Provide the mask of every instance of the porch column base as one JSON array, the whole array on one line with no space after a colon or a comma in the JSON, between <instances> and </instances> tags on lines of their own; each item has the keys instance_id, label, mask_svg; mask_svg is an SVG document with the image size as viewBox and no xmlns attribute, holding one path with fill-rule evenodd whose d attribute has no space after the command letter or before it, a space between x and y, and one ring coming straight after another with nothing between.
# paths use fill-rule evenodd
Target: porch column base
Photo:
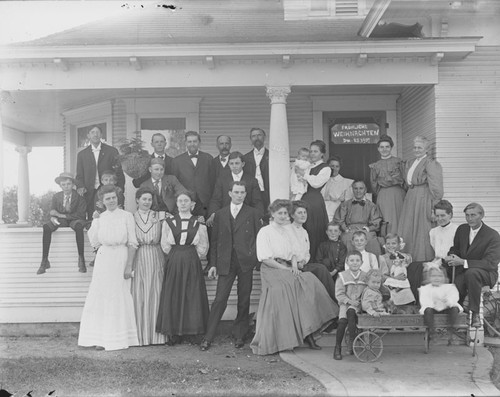
<instances>
[{"instance_id":1,"label":"porch column base","mask_svg":"<svg viewBox=\"0 0 500 397\"><path fill-rule=\"evenodd\" d=\"M283 86L277 87L267 86L266 93L271 102L270 126L269 137L269 172L270 198L271 202L277 199L289 199L290 195L290 165L289 142L286 107L286 99L291 90L290 86Z\"/></svg>"}]
</instances>

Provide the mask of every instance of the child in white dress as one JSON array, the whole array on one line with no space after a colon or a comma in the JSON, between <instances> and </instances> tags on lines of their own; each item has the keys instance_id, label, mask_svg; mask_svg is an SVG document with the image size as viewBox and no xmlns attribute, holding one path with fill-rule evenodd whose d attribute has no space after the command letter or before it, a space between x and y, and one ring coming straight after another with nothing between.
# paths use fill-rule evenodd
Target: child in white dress
<instances>
[{"instance_id":1,"label":"child in white dress","mask_svg":"<svg viewBox=\"0 0 500 397\"><path fill-rule=\"evenodd\" d=\"M463 309L458 302L459 298L459 294L455 285L445 283L445 278L443 273L438 267L429 267L429 274L430 284L420 287L419 293L421 309L419 313L424 315L424 324L429 328L430 338L435 334L434 323L434 313L444 313L448 314L448 327L451 328L456 322L458 315Z\"/></svg>"},{"instance_id":2,"label":"child in white dress","mask_svg":"<svg viewBox=\"0 0 500 397\"><path fill-rule=\"evenodd\" d=\"M305 173L311 166L311 164L309 161L309 149L305 148L301 148L298 152L298 155L291 169L290 181L291 193L291 199L292 201L301 199L303 195L307 190L307 182L302 177Z\"/></svg>"}]
</instances>

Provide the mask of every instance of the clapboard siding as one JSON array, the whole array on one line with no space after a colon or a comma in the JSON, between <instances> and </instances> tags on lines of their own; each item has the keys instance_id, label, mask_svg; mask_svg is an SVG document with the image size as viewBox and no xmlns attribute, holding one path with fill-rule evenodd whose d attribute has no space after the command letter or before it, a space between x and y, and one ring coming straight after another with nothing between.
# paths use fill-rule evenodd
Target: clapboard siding
<instances>
[{"instance_id":1,"label":"clapboard siding","mask_svg":"<svg viewBox=\"0 0 500 397\"><path fill-rule=\"evenodd\" d=\"M439 160L443 166L444 180L446 196L455 206L458 219L463 220L462 210L469 202L476 201L484 205L486 213L485 222L496 228L500 228L500 63L500 47L477 47L476 51L463 60L455 62L442 62L439 67L439 84L435 87L436 107L436 149Z\"/></svg>"},{"instance_id":2,"label":"clapboard siding","mask_svg":"<svg viewBox=\"0 0 500 397\"><path fill-rule=\"evenodd\" d=\"M49 259L52 267L43 275L36 274L41 258L41 250L42 230L38 228L8 229L3 227L0 231L0 271L2 275L0 279L0 323L55 322L79 322L84 302L92 276L92 268L88 266L88 272L84 274L78 272L76 246L74 232L69 229L60 229L53 235ZM256 311L260 294L260 273L254 272L253 288L251 298L251 310ZM237 293L234 285L223 319L232 319L236 316ZM209 301L213 301L216 289L216 280L207 280L206 284ZM91 249L86 238L85 253L87 262L94 257Z\"/></svg>"},{"instance_id":3,"label":"clapboard siding","mask_svg":"<svg viewBox=\"0 0 500 397\"><path fill-rule=\"evenodd\" d=\"M125 101L119 99L112 102L112 120L113 138L113 142L115 146L123 139L127 138L127 124L126 115L127 109Z\"/></svg>"},{"instance_id":4,"label":"clapboard siding","mask_svg":"<svg viewBox=\"0 0 500 397\"><path fill-rule=\"evenodd\" d=\"M200 104L200 129L203 141L203 149L215 156L218 153L215 146L216 137L223 134L231 137L233 149L246 153L252 149L249 137L249 132L252 127L261 127L269 134L271 104L269 98L267 97L263 88L261 93L250 90L242 89L241 94L223 94L211 95L203 98ZM312 139L312 103L308 95L296 94L292 92L287 99L287 114L290 143L290 156L295 157L298 149L303 146L308 146Z\"/></svg>"},{"instance_id":5,"label":"clapboard siding","mask_svg":"<svg viewBox=\"0 0 500 397\"><path fill-rule=\"evenodd\" d=\"M414 138L419 135L424 136L433 144L435 141L435 102L434 87L409 87L404 90L398 100L399 102L398 107L400 110L400 121L402 140L402 155L404 159L414 158L413 151L412 152ZM431 149L431 155L434 151Z\"/></svg>"}]
</instances>

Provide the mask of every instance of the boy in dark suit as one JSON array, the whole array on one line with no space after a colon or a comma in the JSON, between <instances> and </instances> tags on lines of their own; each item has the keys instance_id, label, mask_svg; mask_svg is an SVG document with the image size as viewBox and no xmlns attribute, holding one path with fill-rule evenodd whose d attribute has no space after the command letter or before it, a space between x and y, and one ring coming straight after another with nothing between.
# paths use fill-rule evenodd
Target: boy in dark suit
<instances>
[{"instance_id":1,"label":"boy in dark suit","mask_svg":"<svg viewBox=\"0 0 500 397\"><path fill-rule=\"evenodd\" d=\"M77 158L77 169L76 178L77 192L85 198L87 207L87 219L92 221L96 192L100 185L102 173L106 170L116 170L117 180L116 185L124 191L125 178L118 160L119 153L117 149L113 147L101 142L102 133L98 126L94 126L88 133L88 138L90 141L90 145L78 153Z\"/></svg>"},{"instance_id":2,"label":"boy in dark suit","mask_svg":"<svg viewBox=\"0 0 500 397\"><path fill-rule=\"evenodd\" d=\"M245 163L244 163L242 154L236 151L231 153L228 160L230 172L222 173L217 180L215 186L213 194L210 203L208 212L210 216L207 222L208 227L212 224L215 212L231 203L231 198L227 193L230 189L234 181L245 181L246 187L246 196L244 202L245 204L255 208L260 213L261 217L264 215L264 208L262 203L261 194L257 180L250 174L244 170Z\"/></svg>"},{"instance_id":3,"label":"boy in dark suit","mask_svg":"<svg viewBox=\"0 0 500 397\"><path fill-rule=\"evenodd\" d=\"M444 259L448 268L448 276L452 276L451 268L456 267L455 283L460 295L459 303L462 305L467 293L469 297L469 303L468 307L472 314L471 326L479 328L481 326L479 313L480 307L481 290L483 286L493 287L498 279L498 265L500 261L500 236L498 232L483 223L484 211L483 207L477 203L471 203L464 208L466 223L459 226L455 234L453 247L451 247L448 256Z\"/></svg>"},{"instance_id":4,"label":"boy in dark suit","mask_svg":"<svg viewBox=\"0 0 500 397\"><path fill-rule=\"evenodd\" d=\"M196 216L202 216L205 220L207 216L209 202L212 194L214 183L213 158L210 154L200 151L199 148L201 141L200 135L194 131L188 131L185 135L187 152L179 155L173 161L173 174L185 188L195 193L196 204L192 213Z\"/></svg>"},{"instance_id":5,"label":"boy in dark suit","mask_svg":"<svg viewBox=\"0 0 500 397\"><path fill-rule=\"evenodd\" d=\"M78 264L79 272L85 273L87 271L84 256L84 238L83 231L85 224L86 202L73 188L75 184L75 180L71 173L63 172L54 181L61 186L62 191L53 195L50 213L50 221L43 225L43 236L42 241L43 247L42 260L39 268L37 272L38 275L45 273L50 267L50 263L48 259L52 233L60 227L69 227L75 231L79 259Z\"/></svg>"},{"instance_id":6,"label":"boy in dark suit","mask_svg":"<svg viewBox=\"0 0 500 397\"><path fill-rule=\"evenodd\" d=\"M154 133L151 138L151 145L154 149L154 151L151 155L151 159L160 159L164 161L164 165L165 171L168 175L172 173L172 164L173 158L169 156L165 153L166 143L166 139L164 135L160 133ZM139 188L142 183L150 179L151 175L149 170L147 170L144 175L138 178L133 179L132 183L134 187Z\"/></svg>"},{"instance_id":7,"label":"boy in dark suit","mask_svg":"<svg viewBox=\"0 0 500 397\"><path fill-rule=\"evenodd\" d=\"M177 212L176 203L176 196L181 192L186 190L185 188L174 175L165 175L164 172L165 169L163 160L156 158L151 160L149 171L151 178L145 181L140 186L150 188L154 193L152 210L157 211L165 211L168 215L172 215Z\"/></svg>"},{"instance_id":8,"label":"boy in dark suit","mask_svg":"<svg viewBox=\"0 0 500 397\"><path fill-rule=\"evenodd\" d=\"M237 316L233 324L233 334L236 339L235 348L241 348L244 344L244 338L248 332L249 326L249 311L253 277L253 270L258 262L256 254L256 236L261 226L260 215L257 210L244 204L246 193L245 181L234 181L228 194L231 198L231 203L215 213L214 221L211 239L211 267L208 274L209 278L218 277L216 296L211 308L205 338L200 346L201 350L208 350L214 338L217 326L227 306L227 301L229 297L234 280L238 277L237 291L238 295L238 305Z\"/></svg>"}]
</instances>

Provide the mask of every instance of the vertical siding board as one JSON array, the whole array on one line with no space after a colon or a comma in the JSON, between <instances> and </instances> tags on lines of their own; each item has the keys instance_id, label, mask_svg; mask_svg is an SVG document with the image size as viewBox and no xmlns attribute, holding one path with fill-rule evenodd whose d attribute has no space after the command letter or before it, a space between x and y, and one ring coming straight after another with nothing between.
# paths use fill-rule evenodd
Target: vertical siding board
<instances>
[{"instance_id":1,"label":"vertical siding board","mask_svg":"<svg viewBox=\"0 0 500 397\"><path fill-rule=\"evenodd\" d=\"M455 205L457 220L463 221L462 209L470 202L475 201L482 203L485 208L486 214L485 222L499 230L500 226L500 166L500 47L477 47L476 52L463 60L455 62L442 62L439 67L439 83L436 87L436 146L439 159L443 166L446 197Z\"/></svg>"}]
</instances>

